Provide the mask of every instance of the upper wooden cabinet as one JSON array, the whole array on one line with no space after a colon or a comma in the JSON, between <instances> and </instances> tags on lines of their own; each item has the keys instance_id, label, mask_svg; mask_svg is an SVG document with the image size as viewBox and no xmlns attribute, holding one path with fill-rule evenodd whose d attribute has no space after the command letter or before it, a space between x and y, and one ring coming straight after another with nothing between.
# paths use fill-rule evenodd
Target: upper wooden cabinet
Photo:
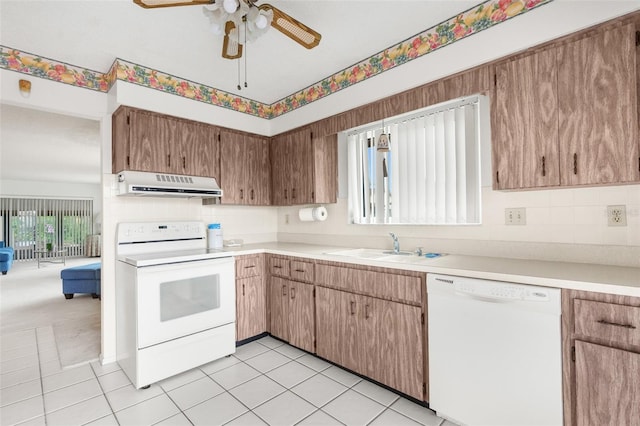
<instances>
[{"instance_id":1,"label":"upper wooden cabinet","mask_svg":"<svg viewBox=\"0 0 640 426\"><path fill-rule=\"evenodd\" d=\"M113 114L112 172L117 173L124 170L143 171L213 177L219 180L219 165L218 128L214 126L123 106Z\"/></svg>"},{"instance_id":2,"label":"upper wooden cabinet","mask_svg":"<svg viewBox=\"0 0 640 426\"><path fill-rule=\"evenodd\" d=\"M337 194L337 135L315 138L309 128L305 128L279 136L274 137L271 142L272 186L272 204L277 205L291 205L315 203L335 203Z\"/></svg>"},{"instance_id":3,"label":"upper wooden cabinet","mask_svg":"<svg viewBox=\"0 0 640 426\"><path fill-rule=\"evenodd\" d=\"M492 105L492 140L495 189L509 189L622 183L640 181L639 158L635 24L627 23L593 33L575 41L568 42L497 64L495 68L495 87Z\"/></svg>"},{"instance_id":4,"label":"upper wooden cabinet","mask_svg":"<svg viewBox=\"0 0 640 426\"><path fill-rule=\"evenodd\" d=\"M220 152L221 178L220 185L223 190L222 204L265 205L270 205L271 193L269 150L269 139L249 134L222 130L220 134Z\"/></svg>"}]
</instances>

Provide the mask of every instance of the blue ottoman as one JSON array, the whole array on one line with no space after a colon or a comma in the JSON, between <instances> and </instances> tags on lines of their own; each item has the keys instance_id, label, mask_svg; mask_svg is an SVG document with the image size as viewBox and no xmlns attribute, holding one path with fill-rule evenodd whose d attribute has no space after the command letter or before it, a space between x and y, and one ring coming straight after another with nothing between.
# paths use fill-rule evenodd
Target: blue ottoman
<instances>
[{"instance_id":1,"label":"blue ottoman","mask_svg":"<svg viewBox=\"0 0 640 426\"><path fill-rule=\"evenodd\" d=\"M11 266L13 262L14 253L14 249L11 247L6 247L4 241L0 241L0 270L3 275L6 275Z\"/></svg>"},{"instance_id":2,"label":"blue ottoman","mask_svg":"<svg viewBox=\"0 0 640 426\"><path fill-rule=\"evenodd\" d=\"M66 299L72 299L75 293L87 293L92 294L93 298L98 298L100 295L101 263L96 263L68 268L61 270L62 287L62 291Z\"/></svg>"}]
</instances>

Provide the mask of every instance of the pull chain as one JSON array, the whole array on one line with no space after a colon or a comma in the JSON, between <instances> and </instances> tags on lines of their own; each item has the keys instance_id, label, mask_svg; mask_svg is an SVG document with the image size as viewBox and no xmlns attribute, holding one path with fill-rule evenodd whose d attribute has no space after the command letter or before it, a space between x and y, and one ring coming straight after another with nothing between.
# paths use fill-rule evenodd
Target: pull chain
<instances>
[{"instance_id":1,"label":"pull chain","mask_svg":"<svg viewBox=\"0 0 640 426\"><path fill-rule=\"evenodd\" d=\"M248 51L247 32L247 25L245 21L244 31L245 33L245 51L244 58L245 72L245 76L244 87L246 88L248 87L247 80L247 69Z\"/></svg>"},{"instance_id":2,"label":"pull chain","mask_svg":"<svg viewBox=\"0 0 640 426\"><path fill-rule=\"evenodd\" d=\"M238 58L238 82L237 89L240 90L241 90L240 79L241 81L241 71L240 58Z\"/></svg>"}]
</instances>

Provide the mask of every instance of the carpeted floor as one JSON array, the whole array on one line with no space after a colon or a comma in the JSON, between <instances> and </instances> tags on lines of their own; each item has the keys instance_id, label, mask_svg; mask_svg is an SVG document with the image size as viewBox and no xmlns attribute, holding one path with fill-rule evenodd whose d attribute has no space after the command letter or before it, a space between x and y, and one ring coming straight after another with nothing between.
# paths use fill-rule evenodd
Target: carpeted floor
<instances>
[{"instance_id":1,"label":"carpeted floor","mask_svg":"<svg viewBox=\"0 0 640 426\"><path fill-rule=\"evenodd\" d=\"M8 274L0 276L0 335L21 331L48 327L52 327L61 364L64 367L98 359L100 351L100 300L87 295L76 294L73 299L67 300L62 293L62 283L60 277L60 269L96 262L99 258L74 258L66 260L66 265L49 263L42 263L38 270L37 261L15 262Z\"/></svg>"}]
</instances>

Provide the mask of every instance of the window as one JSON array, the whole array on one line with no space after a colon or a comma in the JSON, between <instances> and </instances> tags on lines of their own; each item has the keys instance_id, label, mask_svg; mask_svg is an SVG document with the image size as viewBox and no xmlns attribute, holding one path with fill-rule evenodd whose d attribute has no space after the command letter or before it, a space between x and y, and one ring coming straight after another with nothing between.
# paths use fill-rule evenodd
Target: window
<instances>
[{"instance_id":1,"label":"window","mask_svg":"<svg viewBox=\"0 0 640 426\"><path fill-rule=\"evenodd\" d=\"M481 220L480 207L480 110L485 101L481 96L466 98L385 120L383 125L374 124L349 131L347 135L348 153L349 214L351 223L364 224L479 224ZM388 141L389 150L384 149L385 137Z\"/></svg>"}]
</instances>

